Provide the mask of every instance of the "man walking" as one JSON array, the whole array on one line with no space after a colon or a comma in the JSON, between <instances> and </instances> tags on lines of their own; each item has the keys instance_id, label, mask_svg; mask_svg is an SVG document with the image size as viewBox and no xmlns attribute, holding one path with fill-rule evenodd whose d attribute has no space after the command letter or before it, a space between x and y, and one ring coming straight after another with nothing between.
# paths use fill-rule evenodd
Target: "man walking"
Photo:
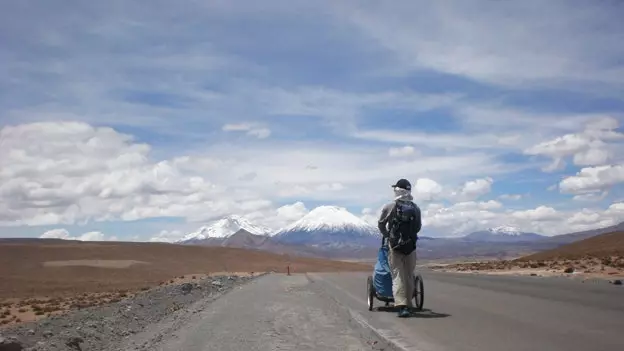
<instances>
[{"instance_id":1,"label":"man walking","mask_svg":"<svg viewBox=\"0 0 624 351\"><path fill-rule=\"evenodd\" d=\"M408 317L413 306L412 301L414 294L414 271L416 263L416 247L417 235L422 227L420 208L412 200L410 181L401 179L392 186L395 196L394 201L385 205L382 210L378 223L378 227L383 236L387 238L389 246L388 263L391 269L393 294L395 306L399 308L399 317Z\"/></svg>"}]
</instances>

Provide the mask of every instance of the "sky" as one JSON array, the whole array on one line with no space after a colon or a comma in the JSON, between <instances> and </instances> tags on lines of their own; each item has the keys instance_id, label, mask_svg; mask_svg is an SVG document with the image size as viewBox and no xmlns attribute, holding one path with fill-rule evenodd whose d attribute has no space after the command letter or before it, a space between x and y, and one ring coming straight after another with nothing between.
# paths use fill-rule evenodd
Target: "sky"
<instances>
[{"instance_id":1,"label":"sky","mask_svg":"<svg viewBox=\"0 0 624 351\"><path fill-rule=\"evenodd\" d=\"M238 214L257 224L279 230L320 205L342 206L373 225L382 206L393 199L390 185L402 177L410 180L424 219L423 236L456 236L499 225L511 225L525 231L554 235L612 225L624 221L624 34L624 3L616 1L536 0L519 2L429 1L219 1L85 1L3 1L0 10L0 237L57 237L87 240L171 241L227 215Z\"/></svg>"}]
</instances>

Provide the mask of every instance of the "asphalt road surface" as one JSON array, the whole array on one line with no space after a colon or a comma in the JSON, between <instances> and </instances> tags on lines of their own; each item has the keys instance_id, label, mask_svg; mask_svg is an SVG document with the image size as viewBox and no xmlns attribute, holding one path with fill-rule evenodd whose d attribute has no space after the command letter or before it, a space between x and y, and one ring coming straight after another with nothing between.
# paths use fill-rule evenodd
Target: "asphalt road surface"
<instances>
[{"instance_id":1,"label":"asphalt road surface","mask_svg":"<svg viewBox=\"0 0 624 351\"><path fill-rule=\"evenodd\" d=\"M384 309L384 303L376 300L375 305L383 310L368 311L366 299L366 278L369 273L336 273L297 275L274 274L262 277L212 302L209 307L195 314L154 349L165 350L359 350L385 349L387 340L394 349L427 351L448 350L510 351L523 350L531 351L542 350L591 351L624 349L624 287L605 284L593 284L554 278L494 276L423 272L425 287L425 310L407 319L397 318L395 312Z\"/></svg>"},{"instance_id":2,"label":"asphalt road surface","mask_svg":"<svg viewBox=\"0 0 624 351\"><path fill-rule=\"evenodd\" d=\"M563 278L523 277L428 272L424 270L424 311L409 319L399 319L394 312L380 311L368 311L366 301L366 274L323 274L311 275L313 279L324 284L324 288L344 305L361 316L373 327L407 349L426 351L432 350L531 351L542 350L591 351L624 349L624 288L604 283L584 283ZM375 300L376 306L383 307L385 303Z\"/></svg>"}]
</instances>

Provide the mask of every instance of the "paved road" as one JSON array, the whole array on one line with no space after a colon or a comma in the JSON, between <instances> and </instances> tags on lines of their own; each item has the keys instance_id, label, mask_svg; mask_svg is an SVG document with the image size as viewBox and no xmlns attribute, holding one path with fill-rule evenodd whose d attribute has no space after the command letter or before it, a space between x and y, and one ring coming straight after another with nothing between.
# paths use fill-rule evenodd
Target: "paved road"
<instances>
[{"instance_id":1,"label":"paved road","mask_svg":"<svg viewBox=\"0 0 624 351\"><path fill-rule=\"evenodd\" d=\"M494 276L428 272L423 272L425 287L425 311L409 319L399 319L394 312L382 311L368 311L366 303L366 274L315 274L310 276L342 304L361 316L370 325L391 337L407 349L426 351L447 350L511 351L520 350L534 351L539 350L577 350L590 351L624 349L624 288L607 284L583 283L562 278ZM377 306L383 306L382 301L376 301Z\"/></svg>"},{"instance_id":2,"label":"paved road","mask_svg":"<svg viewBox=\"0 0 624 351\"><path fill-rule=\"evenodd\" d=\"M425 280L425 310L409 319L399 319L393 311L368 311L366 301L366 273L333 273L286 276L277 274L262 277L190 313L179 326L162 333L162 341L149 348L162 351L173 350L362 350L383 349L387 346L382 338L375 339L372 329L406 350L434 351L443 350L515 351L520 350L534 351L539 350L591 351L624 349L624 288L606 284L584 284L563 279L551 279L535 277L509 277L423 272ZM377 306L383 306L382 302L376 301Z\"/></svg>"},{"instance_id":3,"label":"paved road","mask_svg":"<svg viewBox=\"0 0 624 351\"><path fill-rule=\"evenodd\" d=\"M227 351L284 350L324 350L349 351L372 350L383 344L381 339L376 339L373 333L348 320L348 312L330 299L326 299L316 291L313 283L304 275L279 275L275 274L262 277L230 292L211 303L200 308L200 312L194 314L173 332L162 335L163 342L147 348L151 350L170 351L188 351L211 350ZM170 325L165 325L164 329L170 328Z\"/></svg>"}]
</instances>

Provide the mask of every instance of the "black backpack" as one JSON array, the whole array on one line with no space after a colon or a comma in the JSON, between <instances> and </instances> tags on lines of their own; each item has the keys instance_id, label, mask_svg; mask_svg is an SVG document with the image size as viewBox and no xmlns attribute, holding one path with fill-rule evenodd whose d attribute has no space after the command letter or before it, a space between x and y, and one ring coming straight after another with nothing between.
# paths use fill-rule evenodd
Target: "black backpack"
<instances>
[{"instance_id":1,"label":"black backpack","mask_svg":"<svg viewBox=\"0 0 624 351\"><path fill-rule=\"evenodd\" d=\"M396 201L396 202L391 215L388 242L390 248L406 255L409 254L416 249L416 242L418 238L417 234L420 226L417 224L420 220L420 212L416 204L410 201Z\"/></svg>"}]
</instances>

